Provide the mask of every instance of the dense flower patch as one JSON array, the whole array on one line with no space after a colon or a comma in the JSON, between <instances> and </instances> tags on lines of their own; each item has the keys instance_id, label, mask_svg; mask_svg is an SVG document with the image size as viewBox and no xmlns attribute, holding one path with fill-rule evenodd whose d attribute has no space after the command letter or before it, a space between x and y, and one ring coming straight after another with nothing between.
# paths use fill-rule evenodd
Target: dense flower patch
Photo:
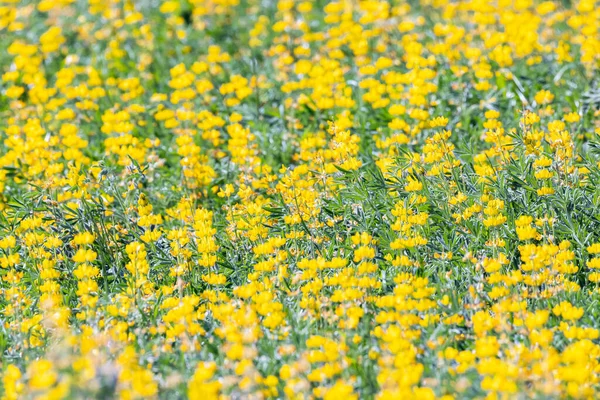
<instances>
[{"instance_id":1,"label":"dense flower patch","mask_svg":"<svg viewBox=\"0 0 600 400\"><path fill-rule=\"evenodd\" d=\"M0 0L0 395L4 398L316 398L320 399L597 398L600 394L600 10L595 1L471 0L467 1L281 0Z\"/></svg>"}]
</instances>

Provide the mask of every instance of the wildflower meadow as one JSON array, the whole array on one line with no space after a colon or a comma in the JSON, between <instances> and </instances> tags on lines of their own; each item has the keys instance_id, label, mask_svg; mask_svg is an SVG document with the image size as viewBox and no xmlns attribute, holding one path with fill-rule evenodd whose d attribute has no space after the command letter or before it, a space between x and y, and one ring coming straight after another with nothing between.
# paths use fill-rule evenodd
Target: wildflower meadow
<instances>
[{"instance_id":1,"label":"wildflower meadow","mask_svg":"<svg viewBox=\"0 0 600 400\"><path fill-rule=\"evenodd\" d=\"M600 397L600 3L593 0L534 1L529 0L0 0L0 399L418 399L592 399Z\"/></svg>"}]
</instances>

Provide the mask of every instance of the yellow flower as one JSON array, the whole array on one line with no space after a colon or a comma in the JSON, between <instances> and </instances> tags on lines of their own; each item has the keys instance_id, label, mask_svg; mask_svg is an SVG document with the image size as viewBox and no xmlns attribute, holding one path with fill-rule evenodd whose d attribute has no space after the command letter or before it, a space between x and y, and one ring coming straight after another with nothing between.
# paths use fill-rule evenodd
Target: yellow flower
<instances>
[{"instance_id":1,"label":"yellow flower","mask_svg":"<svg viewBox=\"0 0 600 400\"><path fill-rule=\"evenodd\" d=\"M81 263L86 262L91 262L95 261L97 257L97 253L91 250L87 249L79 249L72 258L75 262Z\"/></svg>"},{"instance_id":2,"label":"yellow flower","mask_svg":"<svg viewBox=\"0 0 600 400\"><path fill-rule=\"evenodd\" d=\"M27 374L29 377L29 387L34 390L42 390L47 389L54 385L57 380L58 375L52 362L42 359L43 360L38 360L31 363L27 370Z\"/></svg>"}]
</instances>

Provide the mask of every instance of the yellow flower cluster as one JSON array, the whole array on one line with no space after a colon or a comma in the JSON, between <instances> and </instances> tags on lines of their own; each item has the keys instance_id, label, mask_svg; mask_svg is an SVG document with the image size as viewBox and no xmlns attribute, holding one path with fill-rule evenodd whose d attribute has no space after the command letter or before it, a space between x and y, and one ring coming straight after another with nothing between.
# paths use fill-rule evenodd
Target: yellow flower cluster
<instances>
[{"instance_id":1,"label":"yellow flower cluster","mask_svg":"<svg viewBox=\"0 0 600 400\"><path fill-rule=\"evenodd\" d=\"M0 0L0 399L124 398L257 399L423 399L596 398L600 396L600 325L596 306L600 300L600 8L594 0L560 1L516 0L323 1L291 0L163 0L151 2L128 0Z\"/></svg>"}]
</instances>

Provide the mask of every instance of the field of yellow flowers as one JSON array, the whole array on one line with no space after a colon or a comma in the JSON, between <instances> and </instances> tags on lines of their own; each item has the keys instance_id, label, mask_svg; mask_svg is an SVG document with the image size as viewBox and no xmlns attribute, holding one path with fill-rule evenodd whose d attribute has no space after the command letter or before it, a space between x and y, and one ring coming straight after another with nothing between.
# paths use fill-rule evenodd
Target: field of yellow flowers
<instances>
[{"instance_id":1,"label":"field of yellow flowers","mask_svg":"<svg viewBox=\"0 0 600 400\"><path fill-rule=\"evenodd\" d=\"M600 5L597 1L471 0L0 0L0 399L124 398L209 399L450 399L599 398L600 392Z\"/></svg>"}]
</instances>

